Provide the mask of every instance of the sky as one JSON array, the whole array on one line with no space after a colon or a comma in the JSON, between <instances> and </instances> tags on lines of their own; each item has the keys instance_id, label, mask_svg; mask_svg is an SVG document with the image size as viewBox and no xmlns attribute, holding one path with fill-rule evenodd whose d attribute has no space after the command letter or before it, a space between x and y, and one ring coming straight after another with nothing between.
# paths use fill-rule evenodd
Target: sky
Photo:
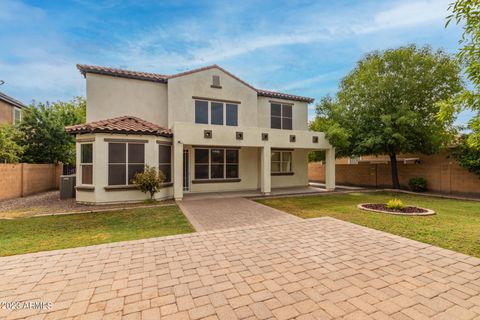
<instances>
[{"instance_id":1,"label":"sky","mask_svg":"<svg viewBox=\"0 0 480 320\"><path fill-rule=\"evenodd\" d=\"M28 1L0 0L0 79L5 81L0 90L24 102L68 100L79 95L85 95L85 81L76 68L76 63L106 66L166 74L179 72L216 63L256 87L312 97L317 100L326 95L335 95L340 81L366 53L415 43L420 46L426 45L455 54L462 29L454 25L444 28L450 0L307 0L285 1L277 0L253 1L249 0L189 1L175 0L153 1L82 0L64 1ZM459 118L459 123L467 122L472 113L464 112ZM314 105L310 105L309 118L314 117Z\"/></svg>"}]
</instances>

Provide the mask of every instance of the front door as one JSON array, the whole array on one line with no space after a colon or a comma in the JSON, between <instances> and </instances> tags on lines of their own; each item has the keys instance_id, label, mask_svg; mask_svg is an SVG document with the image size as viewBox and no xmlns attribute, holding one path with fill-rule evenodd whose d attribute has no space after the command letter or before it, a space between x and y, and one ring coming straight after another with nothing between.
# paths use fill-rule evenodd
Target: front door
<instances>
[{"instance_id":1,"label":"front door","mask_svg":"<svg viewBox=\"0 0 480 320\"><path fill-rule=\"evenodd\" d=\"M187 150L183 150L183 191L189 191L189 151Z\"/></svg>"}]
</instances>

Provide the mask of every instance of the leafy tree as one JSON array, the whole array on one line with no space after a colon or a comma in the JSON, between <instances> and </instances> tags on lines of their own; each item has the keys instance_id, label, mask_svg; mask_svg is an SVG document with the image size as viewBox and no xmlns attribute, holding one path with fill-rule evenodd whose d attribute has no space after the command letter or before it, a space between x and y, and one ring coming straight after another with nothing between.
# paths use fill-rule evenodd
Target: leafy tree
<instances>
[{"instance_id":1,"label":"leafy tree","mask_svg":"<svg viewBox=\"0 0 480 320\"><path fill-rule=\"evenodd\" d=\"M441 117L446 118L454 118L458 112L466 108L478 111L476 115L469 123L468 127L472 132L467 141L471 147L480 150L480 2L477 0L458 0L451 4L449 8L453 13L447 17L446 27L453 21L457 24L462 24L463 29L463 33L459 43L461 46L457 54L457 58L464 68L466 76L473 86L473 90L465 90L460 94L443 105L441 113Z\"/></svg>"},{"instance_id":2,"label":"leafy tree","mask_svg":"<svg viewBox=\"0 0 480 320\"><path fill-rule=\"evenodd\" d=\"M14 126L10 125L0 125L0 163L15 163L19 161L23 151L22 147L17 144L15 140L18 136L18 132Z\"/></svg>"},{"instance_id":3,"label":"leafy tree","mask_svg":"<svg viewBox=\"0 0 480 320\"><path fill-rule=\"evenodd\" d=\"M139 173L135 174L133 181L134 184L137 185L142 192L150 194L150 200L152 200L154 196L160 189L162 184L165 180L165 176L161 170L158 170L154 167L146 166L144 172Z\"/></svg>"},{"instance_id":4,"label":"leafy tree","mask_svg":"<svg viewBox=\"0 0 480 320\"><path fill-rule=\"evenodd\" d=\"M439 109L438 102L445 100L462 90L463 83L459 74L460 68L452 58L441 50L433 52L430 47L417 48L414 44L405 47L367 54L342 81L336 98L324 97L316 107L316 118L311 127L317 130L326 132L327 139L337 148L338 156L353 156L386 154L390 157L393 188L400 188L397 166L397 153L418 153L433 154L450 138L449 131L454 121L441 121L437 116Z\"/></svg>"},{"instance_id":5,"label":"leafy tree","mask_svg":"<svg viewBox=\"0 0 480 320\"><path fill-rule=\"evenodd\" d=\"M32 163L55 163L62 162L67 164L71 164L75 163L75 139L64 131L65 126L77 124L85 122L86 108L85 98L78 97L73 100L68 102L42 103L34 104L22 110L22 121L18 124L18 128L21 133L17 143L24 148L24 153L22 159L23 162Z\"/></svg>"},{"instance_id":6,"label":"leafy tree","mask_svg":"<svg viewBox=\"0 0 480 320\"><path fill-rule=\"evenodd\" d=\"M478 175L480 175L480 149L471 146L467 143L469 135L464 135L459 138L458 144L455 148L452 153L453 156L458 162L461 166Z\"/></svg>"}]
</instances>

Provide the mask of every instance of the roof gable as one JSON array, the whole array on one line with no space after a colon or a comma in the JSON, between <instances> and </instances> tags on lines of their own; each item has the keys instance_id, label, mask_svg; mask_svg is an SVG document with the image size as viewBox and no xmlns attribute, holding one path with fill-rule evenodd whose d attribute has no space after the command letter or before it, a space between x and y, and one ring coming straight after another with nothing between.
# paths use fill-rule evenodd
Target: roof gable
<instances>
[{"instance_id":1,"label":"roof gable","mask_svg":"<svg viewBox=\"0 0 480 320\"><path fill-rule=\"evenodd\" d=\"M246 86L257 92L257 96L262 96L310 103L315 100L312 98L266 90L258 89L249 84L221 67L217 65L212 65L183 72L170 75L159 74L155 73L140 72L121 69L97 66L77 64L77 67L84 77L87 73L91 73L119 77L164 83L167 83L169 79L185 76L215 68L221 71L240 82Z\"/></svg>"}]
</instances>

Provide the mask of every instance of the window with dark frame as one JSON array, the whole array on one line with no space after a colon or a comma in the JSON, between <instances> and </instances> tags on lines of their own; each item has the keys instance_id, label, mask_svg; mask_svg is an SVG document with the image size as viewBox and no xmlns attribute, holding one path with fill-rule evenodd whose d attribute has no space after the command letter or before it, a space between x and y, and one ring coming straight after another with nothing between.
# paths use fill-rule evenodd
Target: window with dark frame
<instances>
[{"instance_id":1,"label":"window with dark frame","mask_svg":"<svg viewBox=\"0 0 480 320\"><path fill-rule=\"evenodd\" d=\"M233 126L238 126L238 105L233 103L226 103L218 101L195 100L195 123L202 124L222 125Z\"/></svg>"},{"instance_id":2,"label":"window with dark frame","mask_svg":"<svg viewBox=\"0 0 480 320\"><path fill-rule=\"evenodd\" d=\"M136 143L130 142L126 143L120 142L110 142L108 149L108 185L131 185L134 177L136 173L144 172L145 162L145 147L143 143Z\"/></svg>"},{"instance_id":3,"label":"window with dark frame","mask_svg":"<svg viewBox=\"0 0 480 320\"><path fill-rule=\"evenodd\" d=\"M234 179L239 177L239 149L217 148L195 148L195 179L200 180L211 180Z\"/></svg>"},{"instance_id":4,"label":"window with dark frame","mask_svg":"<svg viewBox=\"0 0 480 320\"><path fill-rule=\"evenodd\" d=\"M93 144L90 143L86 144L80 144L80 160L81 180L80 184L85 185L89 185L93 184Z\"/></svg>"},{"instance_id":5,"label":"window with dark frame","mask_svg":"<svg viewBox=\"0 0 480 320\"><path fill-rule=\"evenodd\" d=\"M167 183L171 182L171 161L172 163L171 146L169 145L165 145L159 144L159 162L158 169L165 175L165 179L164 182Z\"/></svg>"},{"instance_id":6,"label":"window with dark frame","mask_svg":"<svg viewBox=\"0 0 480 320\"><path fill-rule=\"evenodd\" d=\"M292 172L292 153L293 152L289 151L272 150L271 157L271 172L274 173L288 173Z\"/></svg>"},{"instance_id":7,"label":"window with dark frame","mask_svg":"<svg viewBox=\"0 0 480 320\"><path fill-rule=\"evenodd\" d=\"M292 130L292 105L289 104L271 103L271 128L277 129Z\"/></svg>"}]
</instances>

